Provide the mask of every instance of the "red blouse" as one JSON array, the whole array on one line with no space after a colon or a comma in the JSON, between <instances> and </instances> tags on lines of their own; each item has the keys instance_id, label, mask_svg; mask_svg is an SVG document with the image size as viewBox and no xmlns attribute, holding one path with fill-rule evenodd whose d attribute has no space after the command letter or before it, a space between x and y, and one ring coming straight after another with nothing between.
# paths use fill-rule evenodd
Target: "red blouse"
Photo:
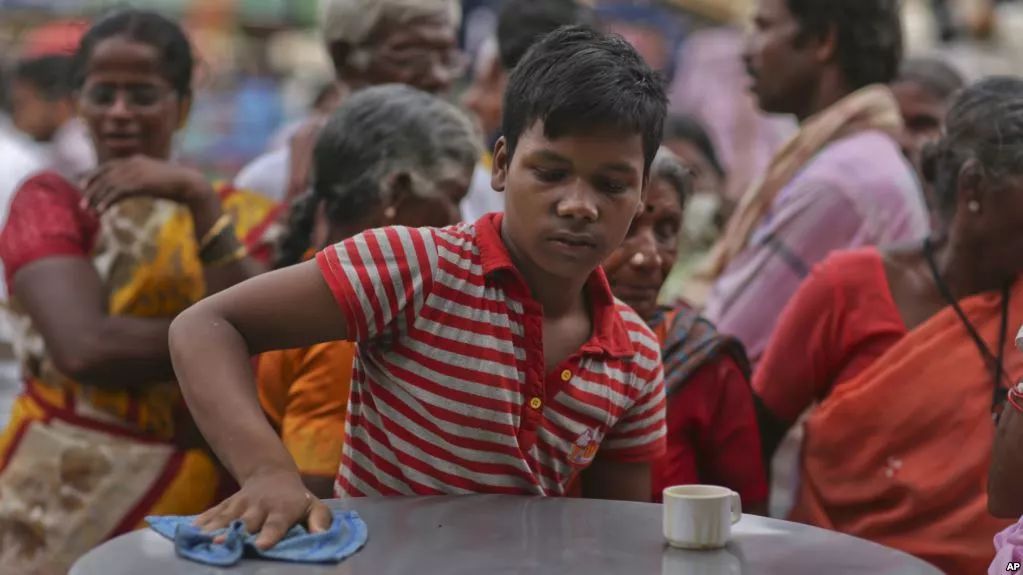
<instances>
[{"instance_id":1,"label":"red blouse","mask_svg":"<svg viewBox=\"0 0 1023 575\"><path fill-rule=\"evenodd\" d=\"M660 502L663 488L683 484L713 484L727 487L739 493L745 506L767 502L768 488L761 456L759 433L756 422L750 385L736 361L730 355L722 354L693 373L683 387L668 398L667 423L668 443L666 456L654 463L652 471L654 501Z\"/></svg>"},{"instance_id":2,"label":"red blouse","mask_svg":"<svg viewBox=\"0 0 1023 575\"><path fill-rule=\"evenodd\" d=\"M12 290L14 276L24 266L42 258L58 256L88 257L99 230L99 221L96 216L81 207L82 196L76 188L55 172L46 172L38 175L26 181L14 196L7 221L0 235L0 258L3 262L8 287Z\"/></svg>"}]
</instances>

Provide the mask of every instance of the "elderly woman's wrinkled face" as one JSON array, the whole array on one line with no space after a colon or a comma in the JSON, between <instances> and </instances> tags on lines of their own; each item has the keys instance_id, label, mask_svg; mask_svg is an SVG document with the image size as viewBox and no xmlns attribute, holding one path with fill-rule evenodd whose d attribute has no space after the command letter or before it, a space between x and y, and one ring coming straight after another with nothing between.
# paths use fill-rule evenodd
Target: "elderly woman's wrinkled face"
<instances>
[{"instance_id":1,"label":"elderly woman's wrinkled face","mask_svg":"<svg viewBox=\"0 0 1023 575\"><path fill-rule=\"evenodd\" d=\"M456 28L450 17L444 13L433 16L414 19L401 25L384 23L364 48L369 56L368 63L362 68L362 84L373 85L392 83L406 84L433 94L446 92L453 83L465 70L465 58L457 46Z\"/></svg>"},{"instance_id":2,"label":"elderly woman's wrinkled face","mask_svg":"<svg viewBox=\"0 0 1023 575\"><path fill-rule=\"evenodd\" d=\"M604 268L615 296L627 303L645 319L649 319L656 313L660 291L676 261L679 236L683 220L683 206L679 191L669 182L659 177L650 181L643 210L635 219L623 243L604 263Z\"/></svg>"}]
</instances>

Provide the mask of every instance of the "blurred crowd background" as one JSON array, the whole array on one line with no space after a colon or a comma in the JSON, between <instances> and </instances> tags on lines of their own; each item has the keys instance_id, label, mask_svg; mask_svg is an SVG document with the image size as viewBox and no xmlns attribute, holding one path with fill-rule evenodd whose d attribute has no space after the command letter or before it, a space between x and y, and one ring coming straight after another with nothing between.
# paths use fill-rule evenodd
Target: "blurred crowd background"
<instances>
[{"instance_id":1,"label":"blurred crowd background","mask_svg":"<svg viewBox=\"0 0 1023 575\"><path fill-rule=\"evenodd\" d=\"M205 171L211 178L231 180L245 164L263 152L286 144L291 131L311 114L334 107L333 73L317 29L318 0L95 0L0 0L0 129L44 153L57 153L58 137L41 138L15 126L13 108L26 105L46 117L48 94L19 85L19 67L27 60L72 53L91 18L118 6L157 9L185 23L200 59L198 86L191 120L177 141L176 152L182 161ZM707 129L720 157L715 159L727 176L725 197L737 198L769 161L771 153L793 128L791 119L762 117L743 87L748 83L740 57L750 0L592 0L603 20L637 46L641 53L670 80L671 112L695 116ZM909 54L940 54L958 66L969 79L996 73L1023 73L1023 62L1015 56L1023 51L1023 7L1019 3L994 0L904 0ZM493 36L501 0L462 0L465 15L459 41L471 65L452 98L462 98L473 74L481 73L487 54L487 39ZM19 383L0 360L0 424L7 420L9 403ZM72 156L89 154L72 146L59 152ZM86 137L83 130L70 136L80 140Z\"/></svg>"},{"instance_id":2,"label":"blurred crowd background","mask_svg":"<svg viewBox=\"0 0 1023 575\"><path fill-rule=\"evenodd\" d=\"M291 125L329 97L330 67L316 29L318 0L132 0L130 6L158 10L179 18L188 28L202 60L194 116L177 147L183 161L205 169L212 176L232 178L241 166L269 147L280 145ZM1017 71L1023 64L1011 56L1022 48L1023 12L1015 3L990 0L905 0L906 20L911 52L942 52L958 62L968 75ZM687 39L708 26L732 25L742 27L749 2L744 0L591 0L609 16L620 21L620 31L679 82L684 81L682 53ZM126 3L118 0L0 0L0 63L9 78L15 62L26 57L71 51L89 18ZM502 0L463 0L465 17L461 37L462 46L471 59L475 59L496 25L496 12ZM683 101L695 87L675 85L675 107L686 107ZM3 108L9 112L9 92Z\"/></svg>"}]
</instances>

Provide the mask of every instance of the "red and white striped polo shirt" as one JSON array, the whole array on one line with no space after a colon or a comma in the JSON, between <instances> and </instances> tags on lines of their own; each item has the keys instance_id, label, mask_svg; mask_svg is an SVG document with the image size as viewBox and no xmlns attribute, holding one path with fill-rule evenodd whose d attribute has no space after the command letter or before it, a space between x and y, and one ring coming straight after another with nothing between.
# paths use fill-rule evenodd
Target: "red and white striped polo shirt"
<instances>
[{"instance_id":1,"label":"red and white striped polo shirt","mask_svg":"<svg viewBox=\"0 0 1023 575\"><path fill-rule=\"evenodd\" d=\"M588 282L595 331L590 340L549 374L544 374L541 307L532 297L499 236L501 215L488 215L477 222L440 229L391 227L368 231L318 253L317 261L346 318L350 337L360 343L353 376L342 463L334 490L338 496L464 494L473 493L563 495L573 478L592 461L599 447L600 457L632 461L652 460L665 449L665 398L658 340L634 311L613 298L603 270L596 270Z\"/></svg>"}]
</instances>

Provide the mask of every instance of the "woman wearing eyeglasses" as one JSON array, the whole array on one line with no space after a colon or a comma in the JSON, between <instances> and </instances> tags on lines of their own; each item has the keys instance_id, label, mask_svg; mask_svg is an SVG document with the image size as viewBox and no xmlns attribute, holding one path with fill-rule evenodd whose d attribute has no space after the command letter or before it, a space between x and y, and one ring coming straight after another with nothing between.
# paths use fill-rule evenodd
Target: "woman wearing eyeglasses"
<instances>
[{"instance_id":1,"label":"woman wearing eyeglasses","mask_svg":"<svg viewBox=\"0 0 1023 575\"><path fill-rule=\"evenodd\" d=\"M170 161L173 134L185 124L191 101L192 55L188 40L178 25L150 12L124 11L98 22L82 39L75 65L78 107L95 143L100 167L81 182L70 182L51 172L30 178L15 195L6 225L0 234L0 255L7 275L16 346L25 371L25 386L0 441L0 564L11 573L64 572L77 557L107 538L138 527L147 514L191 514L207 508L229 487L191 422L174 381L167 341L172 317L196 301L259 272L240 239L253 224L268 217L272 205L241 193L219 194L198 172Z\"/></svg>"}]
</instances>

